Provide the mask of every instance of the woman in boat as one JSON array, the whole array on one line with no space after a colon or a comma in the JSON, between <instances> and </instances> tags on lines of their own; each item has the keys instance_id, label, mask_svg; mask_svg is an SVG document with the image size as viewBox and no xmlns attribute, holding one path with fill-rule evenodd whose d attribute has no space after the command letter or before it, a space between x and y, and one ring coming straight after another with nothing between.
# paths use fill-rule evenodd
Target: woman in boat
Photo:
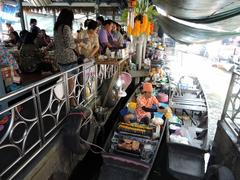
<instances>
[{"instance_id":1,"label":"woman in boat","mask_svg":"<svg viewBox=\"0 0 240 180\"><path fill-rule=\"evenodd\" d=\"M143 93L137 100L137 104L136 113L137 121L141 123L148 124L149 124L150 119L153 118L153 112L160 112L164 113L167 111L164 109L160 109L159 106L159 102L156 97L152 95L153 89L152 84L148 82L147 82L143 84ZM152 108L155 106L157 108Z\"/></svg>"}]
</instances>

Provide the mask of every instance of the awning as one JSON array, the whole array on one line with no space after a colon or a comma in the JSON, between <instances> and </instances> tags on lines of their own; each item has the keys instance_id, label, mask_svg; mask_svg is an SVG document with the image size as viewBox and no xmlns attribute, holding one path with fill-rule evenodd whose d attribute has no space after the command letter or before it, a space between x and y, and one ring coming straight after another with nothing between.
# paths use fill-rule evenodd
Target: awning
<instances>
[{"instance_id":1,"label":"awning","mask_svg":"<svg viewBox=\"0 0 240 180\"><path fill-rule=\"evenodd\" d=\"M153 3L166 11L168 15L176 17L180 19L190 20L199 20L208 19L218 15L228 15L232 13L236 14L235 15L240 13L240 1L238 0L216 0L218 1L210 0L154 0Z\"/></svg>"},{"instance_id":2,"label":"awning","mask_svg":"<svg viewBox=\"0 0 240 180\"><path fill-rule=\"evenodd\" d=\"M166 12L167 16L159 15L158 20L159 25L163 30L167 34L171 37L178 41L188 44L195 43L203 43L216 40L222 39L225 37L236 36L240 34L240 0L220 0L216 1L202 0L157 0L153 2L159 7Z\"/></svg>"},{"instance_id":3,"label":"awning","mask_svg":"<svg viewBox=\"0 0 240 180\"><path fill-rule=\"evenodd\" d=\"M159 24L163 30L164 32L177 41L183 43L187 44L198 43L204 43L213 41L225 38L226 37L230 37L240 35L240 32L231 31L231 30L231 27L227 27L223 28L223 24L219 23L215 23L210 26L206 26L206 25L202 26L198 24L198 27L195 27L177 22L176 19L162 16L158 16ZM219 26L223 29L227 30L223 30L217 29L213 27L219 27ZM230 29L230 30L228 30L226 29Z\"/></svg>"}]
</instances>

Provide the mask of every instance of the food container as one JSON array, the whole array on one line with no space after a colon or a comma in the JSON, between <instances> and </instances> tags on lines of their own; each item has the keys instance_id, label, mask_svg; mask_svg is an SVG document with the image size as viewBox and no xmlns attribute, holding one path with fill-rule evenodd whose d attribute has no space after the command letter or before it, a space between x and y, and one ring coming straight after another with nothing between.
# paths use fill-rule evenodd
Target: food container
<instances>
[{"instance_id":1,"label":"food container","mask_svg":"<svg viewBox=\"0 0 240 180\"><path fill-rule=\"evenodd\" d=\"M158 93L157 96L158 101L161 103L161 102L164 103L168 102L168 95L163 93Z\"/></svg>"}]
</instances>

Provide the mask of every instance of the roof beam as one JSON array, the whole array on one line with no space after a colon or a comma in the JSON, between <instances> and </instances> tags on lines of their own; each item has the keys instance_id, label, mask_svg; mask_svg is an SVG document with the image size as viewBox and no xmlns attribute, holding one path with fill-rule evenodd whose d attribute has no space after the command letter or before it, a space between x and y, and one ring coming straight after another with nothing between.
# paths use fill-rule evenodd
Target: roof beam
<instances>
[{"instance_id":1,"label":"roof beam","mask_svg":"<svg viewBox=\"0 0 240 180\"><path fill-rule=\"evenodd\" d=\"M55 2L50 4L44 7L63 7L67 6L74 7L95 7L96 3L94 1L93 3L89 2L73 2L71 0L67 0L72 2L71 3L63 2ZM101 3L100 2L99 7L119 7L119 3ZM35 6L27 2L23 2L23 6L33 6L33 7Z\"/></svg>"}]
</instances>

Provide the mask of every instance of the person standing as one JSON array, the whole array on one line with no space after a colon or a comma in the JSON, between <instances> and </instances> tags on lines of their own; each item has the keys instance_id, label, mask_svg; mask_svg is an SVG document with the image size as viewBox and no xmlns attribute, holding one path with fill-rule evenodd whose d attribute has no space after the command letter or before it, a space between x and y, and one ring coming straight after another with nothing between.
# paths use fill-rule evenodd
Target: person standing
<instances>
[{"instance_id":1,"label":"person standing","mask_svg":"<svg viewBox=\"0 0 240 180\"><path fill-rule=\"evenodd\" d=\"M119 47L123 47L123 45L124 41L123 36L120 31L120 25L118 23L114 22L113 25L112 33L113 37L116 41L116 42Z\"/></svg>"},{"instance_id":2,"label":"person standing","mask_svg":"<svg viewBox=\"0 0 240 180\"><path fill-rule=\"evenodd\" d=\"M102 16L98 16L96 19L97 22L100 28L102 26L104 21L104 17Z\"/></svg>"},{"instance_id":3,"label":"person standing","mask_svg":"<svg viewBox=\"0 0 240 180\"><path fill-rule=\"evenodd\" d=\"M39 32L40 34L40 29L37 25L37 20L32 18L31 20L30 18L30 32L33 34L34 40L37 36Z\"/></svg>"},{"instance_id":4,"label":"person standing","mask_svg":"<svg viewBox=\"0 0 240 180\"><path fill-rule=\"evenodd\" d=\"M84 55L87 58L93 58L95 56L99 49L99 44L97 32L98 27L98 23L96 21L92 20L91 19L88 23L87 28L89 29L81 31L78 36L78 39L83 41L83 42L79 44L79 50L80 54Z\"/></svg>"},{"instance_id":5,"label":"person standing","mask_svg":"<svg viewBox=\"0 0 240 180\"><path fill-rule=\"evenodd\" d=\"M107 20L105 21L104 22L103 26L99 31L99 39L100 49L100 53L103 54L105 53L107 48L111 49L115 47L114 40L114 39L111 32L112 30L113 25L113 21L111 20Z\"/></svg>"},{"instance_id":6,"label":"person standing","mask_svg":"<svg viewBox=\"0 0 240 180\"><path fill-rule=\"evenodd\" d=\"M78 65L77 60L77 54L76 52L77 46L74 40L72 33L72 26L74 18L74 15L71 9L62 9L60 13L54 26L54 34L55 54L56 60L59 66L61 72L64 72L73 68L77 66ZM75 78L70 78L68 82L69 86L69 92L73 92L74 90ZM71 106L75 106L77 105L75 99L71 98L70 100L70 104ZM75 70L68 74L71 76L78 73L78 70Z\"/></svg>"}]
</instances>

